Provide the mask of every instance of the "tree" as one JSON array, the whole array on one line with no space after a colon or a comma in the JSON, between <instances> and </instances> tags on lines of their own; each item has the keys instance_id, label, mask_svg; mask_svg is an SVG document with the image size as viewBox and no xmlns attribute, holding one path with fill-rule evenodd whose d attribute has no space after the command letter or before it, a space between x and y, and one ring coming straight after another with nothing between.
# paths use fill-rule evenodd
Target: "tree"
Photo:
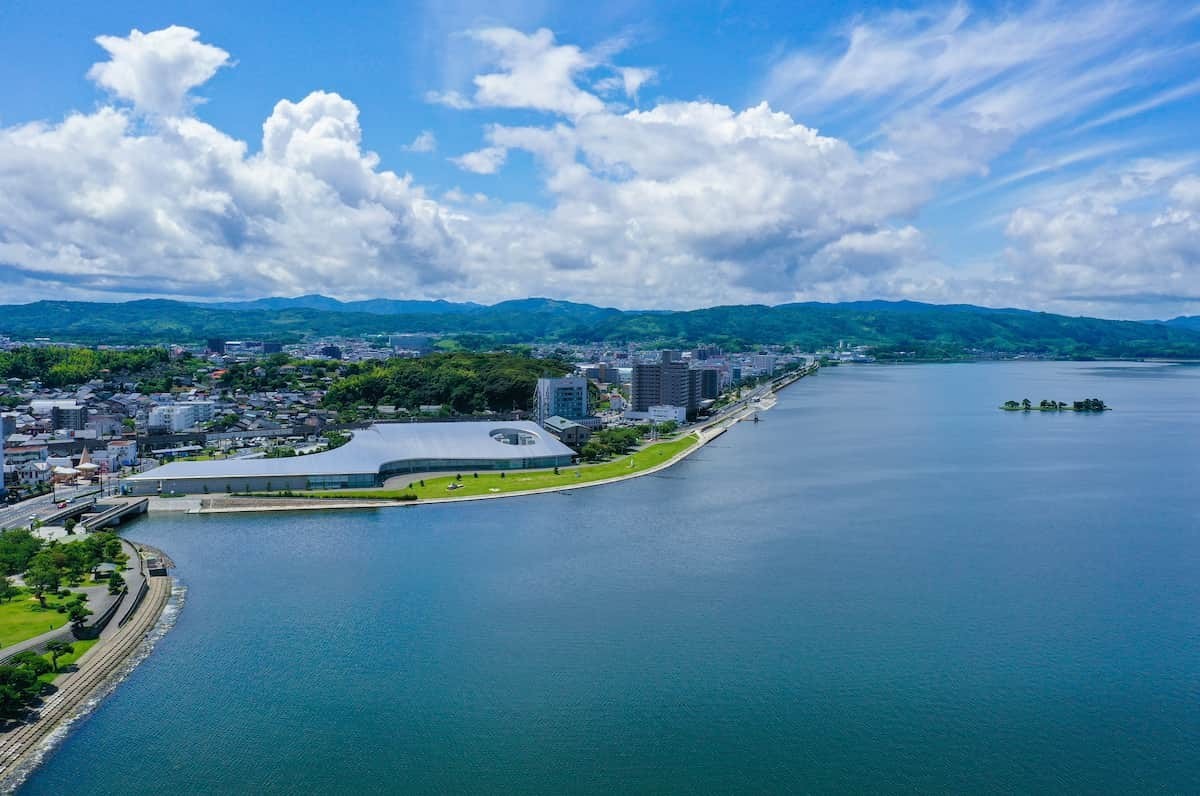
<instances>
[{"instance_id":1,"label":"tree","mask_svg":"<svg viewBox=\"0 0 1200 796\"><path fill-rule=\"evenodd\" d=\"M63 640L53 640L46 644L46 649L51 657L51 664L54 672L58 672L57 662L59 658L72 653L75 651L73 644Z\"/></svg>"},{"instance_id":2,"label":"tree","mask_svg":"<svg viewBox=\"0 0 1200 796\"><path fill-rule=\"evenodd\" d=\"M6 531L0 533L0 567L6 575L16 574L26 570L34 556L45 545L42 540L32 535L28 528L20 528Z\"/></svg>"},{"instance_id":3,"label":"tree","mask_svg":"<svg viewBox=\"0 0 1200 796\"><path fill-rule=\"evenodd\" d=\"M33 672L37 677L52 671L52 664L48 662L40 655L30 650L27 650L12 657L10 660L11 665L19 666L27 668Z\"/></svg>"},{"instance_id":4,"label":"tree","mask_svg":"<svg viewBox=\"0 0 1200 796\"><path fill-rule=\"evenodd\" d=\"M1029 411L1032 407L1030 399L1026 398L1022 400L1022 408Z\"/></svg>"},{"instance_id":5,"label":"tree","mask_svg":"<svg viewBox=\"0 0 1200 796\"><path fill-rule=\"evenodd\" d=\"M60 575L59 571L48 558L43 558L40 553L27 571L25 577L25 582L33 591L44 609L46 605L45 594L48 590L52 592L58 589L60 581Z\"/></svg>"},{"instance_id":6,"label":"tree","mask_svg":"<svg viewBox=\"0 0 1200 796\"><path fill-rule=\"evenodd\" d=\"M4 577L0 584L0 603L6 600L11 600L20 593L20 589L13 584L9 578Z\"/></svg>"},{"instance_id":7,"label":"tree","mask_svg":"<svg viewBox=\"0 0 1200 796\"><path fill-rule=\"evenodd\" d=\"M126 581L119 572L114 571L110 574L108 590L110 595L116 595L121 593L124 589L126 585Z\"/></svg>"},{"instance_id":8,"label":"tree","mask_svg":"<svg viewBox=\"0 0 1200 796\"><path fill-rule=\"evenodd\" d=\"M71 605L68 612L69 619L73 627L77 630L82 628L88 616L92 616L93 612L80 602L76 602Z\"/></svg>"}]
</instances>

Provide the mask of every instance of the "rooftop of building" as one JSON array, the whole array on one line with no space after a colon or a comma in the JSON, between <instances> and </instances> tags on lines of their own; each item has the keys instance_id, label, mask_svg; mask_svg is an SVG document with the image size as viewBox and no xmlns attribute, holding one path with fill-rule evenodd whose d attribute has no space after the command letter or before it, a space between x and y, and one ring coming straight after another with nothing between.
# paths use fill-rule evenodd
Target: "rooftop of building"
<instances>
[{"instance_id":1,"label":"rooftop of building","mask_svg":"<svg viewBox=\"0 0 1200 796\"><path fill-rule=\"evenodd\" d=\"M220 477L314 476L378 473L384 464L408 460L514 460L575 455L573 451L533 423L525 421L496 421L492 422L465 422L377 424L355 432L350 442L332 450L301 456L281 458L234 459L211 461L170 463L126 479L132 481Z\"/></svg>"}]
</instances>

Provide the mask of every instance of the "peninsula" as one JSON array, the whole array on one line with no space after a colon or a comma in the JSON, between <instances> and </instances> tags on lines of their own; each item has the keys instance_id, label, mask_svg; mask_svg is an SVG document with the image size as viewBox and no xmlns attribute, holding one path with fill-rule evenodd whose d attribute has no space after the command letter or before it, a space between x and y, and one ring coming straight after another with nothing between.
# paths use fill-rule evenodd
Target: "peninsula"
<instances>
[{"instance_id":1,"label":"peninsula","mask_svg":"<svg viewBox=\"0 0 1200 796\"><path fill-rule=\"evenodd\" d=\"M0 550L6 570L23 569L15 583L6 577L0 623L6 645L0 653L0 788L15 788L40 759L53 732L77 718L144 647L148 635L158 623L172 593L172 580L166 572L172 563L161 551L100 531L80 536L74 541L46 543L27 529L0 532ZM51 630L39 634L28 619L32 616L48 617ZM69 624L54 626L53 614L68 605ZM60 601L63 594L74 595Z\"/></svg>"}]
</instances>

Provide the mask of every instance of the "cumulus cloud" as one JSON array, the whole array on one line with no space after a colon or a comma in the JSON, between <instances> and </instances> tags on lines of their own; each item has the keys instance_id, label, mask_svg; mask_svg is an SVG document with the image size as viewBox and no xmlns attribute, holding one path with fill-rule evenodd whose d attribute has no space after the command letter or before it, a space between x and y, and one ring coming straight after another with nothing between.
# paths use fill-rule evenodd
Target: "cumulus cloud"
<instances>
[{"instance_id":1,"label":"cumulus cloud","mask_svg":"<svg viewBox=\"0 0 1200 796\"><path fill-rule=\"evenodd\" d=\"M472 80L473 89L469 95L457 89L427 92L427 101L458 109L481 108L519 108L577 117L605 110L605 103L600 97L582 87L580 80L585 73L599 71L607 74L594 82L595 90L606 94L620 88L627 97L636 99L638 89L656 77L654 69L612 65L609 59L624 46L621 40L607 41L590 52L572 44L560 44L551 30L542 28L530 33L504 27L473 29L464 35L483 49L488 64L496 70L475 75Z\"/></svg>"},{"instance_id":2,"label":"cumulus cloud","mask_svg":"<svg viewBox=\"0 0 1200 796\"><path fill-rule=\"evenodd\" d=\"M404 148L408 151L418 153L431 153L436 151L437 147L437 139L435 134L430 130L424 130L408 145Z\"/></svg>"},{"instance_id":3,"label":"cumulus cloud","mask_svg":"<svg viewBox=\"0 0 1200 796\"><path fill-rule=\"evenodd\" d=\"M0 130L0 260L45 285L57 284L72 291L170 295L256 295L324 290L335 292L354 285L397 286L395 292L426 288L458 278L457 243L446 211L406 178L378 168L378 157L361 149L356 106L336 94L316 92L298 102L281 101L264 124L261 153L249 156L247 145L192 117L164 117L151 133L140 129L128 111L107 107L90 114L74 114L59 124L28 124Z\"/></svg>"},{"instance_id":4,"label":"cumulus cloud","mask_svg":"<svg viewBox=\"0 0 1200 796\"><path fill-rule=\"evenodd\" d=\"M507 149L503 147L491 146L450 159L457 165L464 170L479 174L493 174L497 172L507 159Z\"/></svg>"},{"instance_id":5,"label":"cumulus cloud","mask_svg":"<svg viewBox=\"0 0 1200 796\"><path fill-rule=\"evenodd\" d=\"M95 64L87 74L90 78L116 96L133 104L139 111L164 115L180 114L198 100L188 95L192 89L206 82L222 67L228 65L230 57L223 49L197 41L199 32L186 27L172 26L164 29L145 33L133 28L128 37L98 36L95 41L110 54L110 61Z\"/></svg>"},{"instance_id":6,"label":"cumulus cloud","mask_svg":"<svg viewBox=\"0 0 1200 796\"><path fill-rule=\"evenodd\" d=\"M1155 159L1136 162L1116 173L1097 173L1071 186L1071 191L1056 191L1039 202L1013 211L1005 231L1012 244L1006 255L1012 270L1025 277L1047 302L1072 302L1099 305L1148 305L1156 301L1195 302L1200 296L1200 202L1197 177L1189 171L1190 162Z\"/></svg>"}]
</instances>

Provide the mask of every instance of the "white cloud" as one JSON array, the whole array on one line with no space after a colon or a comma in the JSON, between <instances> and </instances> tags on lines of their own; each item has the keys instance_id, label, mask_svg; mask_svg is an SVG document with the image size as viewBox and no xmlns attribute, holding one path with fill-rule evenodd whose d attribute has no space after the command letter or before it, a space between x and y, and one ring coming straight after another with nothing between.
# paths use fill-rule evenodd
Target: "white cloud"
<instances>
[{"instance_id":1,"label":"white cloud","mask_svg":"<svg viewBox=\"0 0 1200 796\"><path fill-rule=\"evenodd\" d=\"M627 97L636 101L638 93L641 87L657 78L656 71L648 68L630 67L615 67L616 74L603 78L595 83L595 89L607 94L620 89Z\"/></svg>"},{"instance_id":2,"label":"white cloud","mask_svg":"<svg viewBox=\"0 0 1200 796\"><path fill-rule=\"evenodd\" d=\"M884 120L874 148L822 133L765 101L742 110L711 101L672 101L626 112L587 91L609 77L631 96L651 77L610 63L609 54L556 43L553 34L490 29L472 34L493 58L461 106L521 108L554 114L545 124L487 125L480 148L450 160L475 174L496 174L514 149L532 155L545 205L509 203L451 188L433 199L407 176L385 170L375 154L363 149L358 107L334 92L278 102L264 123L261 150L184 114L196 77L175 81L173 109L148 126L132 110L110 105L54 123L0 128L0 261L11 276L82 293L245 296L323 292L344 296L403 295L490 301L537 294L622 306L692 307L720 303L885 297L1073 307L1080 296L1116 295L1109 308L1139 296L1177 294L1199 281L1196 246L1200 193L1193 163L1155 161L1033 194L1008 219L1008 257L952 268L938 262L914 221L945 182L987 170L991 158L1041 117L1023 86L999 73L965 78L927 52L939 77ZM912 68L904 52L874 31L859 36L880 46L840 70L841 91L872 93L869 75ZM1128 59L1068 79L1048 95L1050 104L1086 94L1128 70ZM1082 146L1073 154L1048 156L1017 171L1010 183L1097 157L1105 151ZM929 47L973 29L961 14L917 26ZM793 56L789 62L820 90L822 62ZM919 97L947 91L953 83L971 95L935 108ZM978 46L1035 47L1015 33L994 33ZM433 152L437 139L422 133L407 149ZM140 111L150 111L146 98L122 88Z\"/></svg>"},{"instance_id":3,"label":"white cloud","mask_svg":"<svg viewBox=\"0 0 1200 796\"><path fill-rule=\"evenodd\" d=\"M491 146L450 159L454 163L464 170L479 174L495 174L504 163L507 157L507 152L506 148Z\"/></svg>"},{"instance_id":4,"label":"white cloud","mask_svg":"<svg viewBox=\"0 0 1200 796\"><path fill-rule=\"evenodd\" d=\"M95 41L110 54L110 61L95 64L87 74L91 79L117 96L132 103L139 111L164 115L174 115L184 112L196 99L188 96L190 90L206 82L222 67L229 64L229 54L220 48L197 41L199 32L185 27L173 26L145 34L134 28L127 37L99 36Z\"/></svg>"},{"instance_id":5,"label":"white cloud","mask_svg":"<svg viewBox=\"0 0 1200 796\"><path fill-rule=\"evenodd\" d=\"M845 32L841 46L831 51L796 50L780 53L760 88L762 95L793 112L837 119L868 141L895 150L908 159L924 158L933 178L966 174L986 175L991 162L1036 131L1039 145L1123 118L1131 117L1195 92L1193 84L1164 91L1155 98L1114 111L1106 111L1123 93L1175 77L1189 77L1194 45L1178 46L1174 33L1180 15L1168 4L1116 1L1078 6L1048 1L993 13L978 13L963 4L941 9L891 12L858 18Z\"/></svg>"},{"instance_id":6,"label":"white cloud","mask_svg":"<svg viewBox=\"0 0 1200 796\"><path fill-rule=\"evenodd\" d=\"M423 130L411 143L404 148L408 151L418 153L431 153L436 151L437 147L437 139L435 134L430 130Z\"/></svg>"},{"instance_id":7,"label":"white cloud","mask_svg":"<svg viewBox=\"0 0 1200 796\"><path fill-rule=\"evenodd\" d=\"M593 59L578 47L571 45L557 45L553 33L544 27L528 35L509 28L489 28L472 32L472 37L489 48L495 55L500 71L477 75L473 80L475 88L475 105L508 108L528 108L577 116L602 110L603 102L594 95L581 89L575 81L578 74L596 65Z\"/></svg>"},{"instance_id":8,"label":"white cloud","mask_svg":"<svg viewBox=\"0 0 1200 796\"><path fill-rule=\"evenodd\" d=\"M620 88L628 98L636 99L638 90L657 76L653 69L612 65L609 60L624 46L624 40L609 40L589 52L573 44L558 44L553 32L543 27L529 34L506 26L473 29L464 35L482 48L486 66L495 70L476 75L471 79L472 91L468 94L458 89L426 92L426 101L457 109L486 108L528 109L576 118L605 110L605 102L580 86L580 79L585 73L600 71L609 73L593 83L596 90L606 94Z\"/></svg>"},{"instance_id":9,"label":"white cloud","mask_svg":"<svg viewBox=\"0 0 1200 796\"><path fill-rule=\"evenodd\" d=\"M1143 160L1115 173L1098 173L1078 183L1068 195L1048 196L1044 202L1016 209L1005 230L1012 244L1007 257L1010 268L1046 302L1072 302L1112 307L1127 304L1145 308L1162 301L1178 303L1200 300L1200 204L1197 200L1197 177L1185 170L1189 164L1159 160Z\"/></svg>"},{"instance_id":10,"label":"white cloud","mask_svg":"<svg viewBox=\"0 0 1200 796\"><path fill-rule=\"evenodd\" d=\"M389 287L393 293L427 289L459 278L459 243L449 230L450 214L405 178L378 168L378 157L361 149L356 106L335 94L316 92L298 102L281 101L263 126L262 153L249 156L247 145L192 117L165 118L152 132L142 131L128 112L107 106L91 114L74 114L58 125L30 124L0 129L0 259L14 274L80 294L249 295Z\"/></svg>"}]
</instances>

